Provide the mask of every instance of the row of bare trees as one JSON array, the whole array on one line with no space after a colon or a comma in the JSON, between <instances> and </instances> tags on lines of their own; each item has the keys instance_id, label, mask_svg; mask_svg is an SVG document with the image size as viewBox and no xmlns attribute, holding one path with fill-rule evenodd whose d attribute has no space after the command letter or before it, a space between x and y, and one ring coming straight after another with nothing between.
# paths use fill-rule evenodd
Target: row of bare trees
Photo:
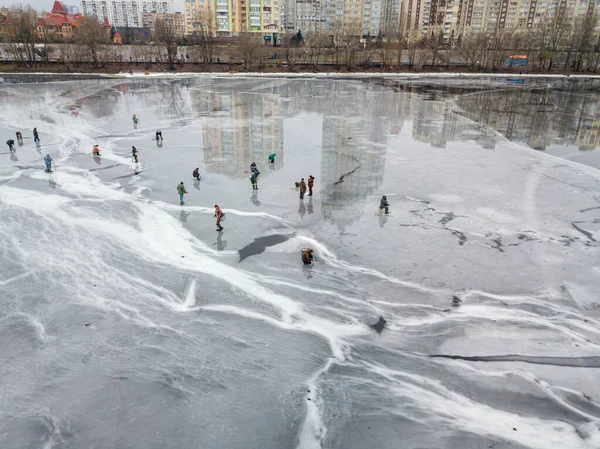
<instances>
[{"instance_id":1,"label":"row of bare trees","mask_svg":"<svg viewBox=\"0 0 600 449\"><path fill-rule=\"evenodd\" d=\"M279 46L274 48L266 42L260 33L240 33L230 53L238 55L246 70L265 67L273 58L292 72L300 64L315 68L323 64L351 70L361 67L379 66L386 69L403 66L411 69L416 66L468 65L477 70L494 71L504 66L507 56L514 54L528 55L528 67L533 70L572 69L576 71L595 71L598 64L600 40L598 15L587 15L574 20L568 14L541 18L532 29L500 29L493 32L467 32L457 35L444 36L440 30L432 30L426 34L407 27L403 17L397 25L375 37L364 38L361 23L346 23L332 34L321 32L281 36ZM36 22L40 15L31 7L15 7L11 9L6 39L13 60L21 64L35 64L47 62L51 53L59 52L61 61L89 61L96 67L108 62L123 60L123 52L111 45L111 34L94 18L85 19L77 27L69 44L59 41L45 28L37 29ZM186 44L185 57L190 62L206 64L213 62L218 51L217 32L214 17L209 11L197 17L194 34L184 37L178 35L173 21L157 19L152 26L151 44L137 47L128 53L129 61L160 62L172 70L182 57L177 51L184 40Z\"/></svg>"},{"instance_id":2,"label":"row of bare trees","mask_svg":"<svg viewBox=\"0 0 600 449\"><path fill-rule=\"evenodd\" d=\"M470 66L474 69L489 71L500 70L508 56L519 54L527 55L530 69L551 71L555 67L565 70L570 67L575 71L595 71L598 63L600 42L598 30L599 21L597 15L589 15L576 20L568 16L543 17L534 28L513 30L501 29L491 33L471 32L456 36L452 34L448 37L434 30L429 34L423 35L420 31L408 29L402 25L405 21L401 20L399 25L375 38L362 38L362 27L350 25L331 35L320 33L308 33L299 47L284 39L282 50L290 71L297 62L315 66L323 62L348 69L376 65L384 67L399 66L436 66L452 64Z\"/></svg>"}]
</instances>

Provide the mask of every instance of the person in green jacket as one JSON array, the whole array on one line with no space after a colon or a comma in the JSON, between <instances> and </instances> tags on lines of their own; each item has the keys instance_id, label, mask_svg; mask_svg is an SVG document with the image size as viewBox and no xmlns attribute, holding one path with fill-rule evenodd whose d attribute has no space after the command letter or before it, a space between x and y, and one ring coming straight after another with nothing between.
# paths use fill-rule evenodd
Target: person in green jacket
<instances>
[{"instance_id":1,"label":"person in green jacket","mask_svg":"<svg viewBox=\"0 0 600 449\"><path fill-rule=\"evenodd\" d=\"M183 182L179 182L181 183L177 186L177 190L180 198L180 205L184 205L184 194L188 193L185 188Z\"/></svg>"},{"instance_id":2,"label":"person in green jacket","mask_svg":"<svg viewBox=\"0 0 600 449\"><path fill-rule=\"evenodd\" d=\"M258 190L257 183L258 177L260 173L258 170L254 170L250 178L251 183L253 187L253 190Z\"/></svg>"},{"instance_id":3,"label":"person in green jacket","mask_svg":"<svg viewBox=\"0 0 600 449\"><path fill-rule=\"evenodd\" d=\"M270 154L269 153L268 160L270 163L274 163L275 162L275 158L276 154L274 153Z\"/></svg>"}]
</instances>

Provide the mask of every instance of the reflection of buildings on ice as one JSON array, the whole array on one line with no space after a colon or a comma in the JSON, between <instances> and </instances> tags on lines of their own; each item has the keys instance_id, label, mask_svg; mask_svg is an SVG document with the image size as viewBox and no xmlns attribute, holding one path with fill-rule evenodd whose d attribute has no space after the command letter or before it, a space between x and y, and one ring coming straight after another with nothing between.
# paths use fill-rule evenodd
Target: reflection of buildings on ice
<instances>
[{"instance_id":1,"label":"reflection of buildings on ice","mask_svg":"<svg viewBox=\"0 0 600 449\"><path fill-rule=\"evenodd\" d=\"M323 123L322 152L320 182L325 189L321 209L324 218L342 227L353 222L362 215L367 196L372 193L382 184L385 170L385 156L390 128L390 117L396 105L396 95L392 94L381 97L380 90L375 91L364 86L354 89L336 83L336 92L331 92L325 108Z\"/></svg>"},{"instance_id":2,"label":"reflection of buildings on ice","mask_svg":"<svg viewBox=\"0 0 600 449\"><path fill-rule=\"evenodd\" d=\"M453 111L452 103L449 101L445 101L441 95L431 94L423 98L416 97L413 110L414 117L412 133L412 137L417 141L428 142L435 147L445 147L448 140L450 140L457 134L457 118Z\"/></svg>"},{"instance_id":3,"label":"reflection of buildings on ice","mask_svg":"<svg viewBox=\"0 0 600 449\"><path fill-rule=\"evenodd\" d=\"M449 141L474 141L483 148L493 149L501 136L512 141L520 142L534 149L543 151L551 144L573 144L583 151L594 149L599 144L600 116L600 96L583 85L570 85L564 90L509 88L476 92L456 86L425 86L388 80L384 80L380 83L394 92L404 92L412 94L398 99L406 98L407 107L396 107L396 114L392 113L392 130L399 130L403 120L413 118L412 136L415 140L429 143L437 147L445 147Z\"/></svg>"},{"instance_id":4,"label":"reflection of buildings on ice","mask_svg":"<svg viewBox=\"0 0 600 449\"><path fill-rule=\"evenodd\" d=\"M497 139L494 135L496 131L509 140L520 142L534 149L544 151L551 143L577 145L581 151L593 149L598 145L598 132L600 125L600 98L580 91L574 92L561 92L545 90L516 89L512 90L479 93L460 97L456 103L466 116L485 125L479 132L481 137L477 141L484 146L493 148ZM487 145L482 144L480 140L484 135ZM457 135L453 140L460 140Z\"/></svg>"},{"instance_id":5,"label":"reflection of buildings on ice","mask_svg":"<svg viewBox=\"0 0 600 449\"><path fill-rule=\"evenodd\" d=\"M279 95L271 94L263 94L259 95L241 92L207 92L205 97L214 112L213 116L205 122L203 130L204 152L204 162L208 171L220 173L236 177L245 177L252 161L256 161L259 167L267 165L268 154L277 153L275 167L281 167L283 163L283 118L281 114L281 101Z\"/></svg>"}]
</instances>

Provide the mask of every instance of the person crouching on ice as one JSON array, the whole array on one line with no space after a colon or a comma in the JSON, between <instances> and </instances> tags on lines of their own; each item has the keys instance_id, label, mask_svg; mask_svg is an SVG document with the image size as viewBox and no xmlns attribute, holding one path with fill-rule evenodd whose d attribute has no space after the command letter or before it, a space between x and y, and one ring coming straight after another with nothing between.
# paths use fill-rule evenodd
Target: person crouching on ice
<instances>
[{"instance_id":1,"label":"person crouching on ice","mask_svg":"<svg viewBox=\"0 0 600 449\"><path fill-rule=\"evenodd\" d=\"M380 202L379 212L381 213L384 209L385 213L385 214L389 214L389 204L385 195L383 195Z\"/></svg>"},{"instance_id":2,"label":"person crouching on ice","mask_svg":"<svg viewBox=\"0 0 600 449\"><path fill-rule=\"evenodd\" d=\"M92 152L94 156L100 156L100 150L98 145L94 145Z\"/></svg>"},{"instance_id":3,"label":"person crouching on ice","mask_svg":"<svg viewBox=\"0 0 600 449\"><path fill-rule=\"evenodd\" d=\"M302 251L302 260L305 265L309 265L309 264L313 263L314 260L316 260L313 254L313 249L309 248L303 248Z\"/></svg>"}]
</instances>

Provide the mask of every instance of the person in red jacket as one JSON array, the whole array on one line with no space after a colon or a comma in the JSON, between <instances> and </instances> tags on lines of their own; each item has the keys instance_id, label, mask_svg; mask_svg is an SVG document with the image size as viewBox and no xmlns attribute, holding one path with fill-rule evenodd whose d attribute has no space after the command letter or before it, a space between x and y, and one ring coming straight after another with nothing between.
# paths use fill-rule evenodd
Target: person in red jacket
<instances>
[{"instance_id":1,"label":"person in red jacket","mask_svg":"<svg viewBox=\"0 0 600 449\"><path fill-rule=\"evenodd\" d=\"M309 192L308 196L312 196L313 194L314 179L315 179L311 174L308 179L308 186Z\"/></svg>"},{"instance_id":2,"label":"person in red jacket","mask_svg":"<svg viewBox=\"0 0 600 449\"><path fill-rule=\"evenodd\" d=\"M223 216L224 215L218 204L215 204L215 212L214 216L216 219L217 231L221 232L224 228L221 225L220 223L221 219Z\"/></svg>"}]
</instances>

